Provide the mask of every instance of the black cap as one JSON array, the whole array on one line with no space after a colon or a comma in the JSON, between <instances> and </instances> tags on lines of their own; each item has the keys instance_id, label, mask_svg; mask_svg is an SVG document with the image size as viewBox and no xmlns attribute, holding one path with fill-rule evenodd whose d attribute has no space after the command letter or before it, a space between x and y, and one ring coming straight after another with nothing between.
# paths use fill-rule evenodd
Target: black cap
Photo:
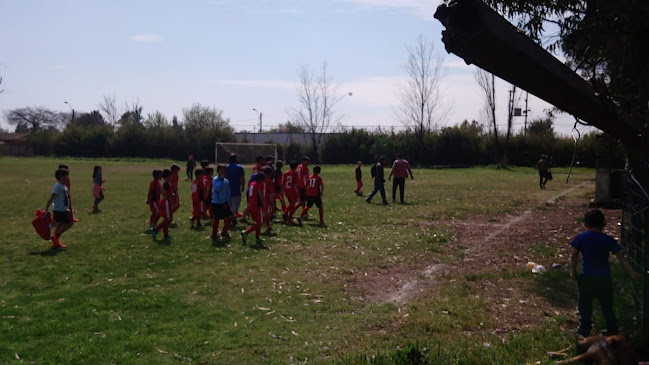
<instances>
[{"instance_id":1,"label":"black cap","mask_svg":"<svg viewBox=\"0 0 649 365\"><path fill-rule=\"evenodd\" d=\"M305 160L310 161L311 159L307 156L303 156L302 160Z\"/></svg>"}]
</instances>

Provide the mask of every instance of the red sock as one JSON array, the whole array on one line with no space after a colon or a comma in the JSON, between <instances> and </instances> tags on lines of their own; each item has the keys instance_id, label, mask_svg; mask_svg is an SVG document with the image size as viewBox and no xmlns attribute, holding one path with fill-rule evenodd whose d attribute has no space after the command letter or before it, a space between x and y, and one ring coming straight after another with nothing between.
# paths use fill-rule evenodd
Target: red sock
<instances>
[{"instance_id":1,"label":"red sock","mask_svg":"<svg viewBox=\"0 0 649 365\"><path fill-rule=\"evenodd\" d=\"M301 215L300 213L300 218L304 217L306 213L307 213L309 208L305 206L302 210Z\"/></svg>"},{"instance_id":2,"label":"red sock","mask_svg":"<svg viewBox=\"0 0 649 365\"><path fill-rule=\"evenodd\" d=\"M224 227L222 233L226 233L229 229L231 224L231 220L230 218L226 218L224 221Z\"/></svg>"}]
</instances>

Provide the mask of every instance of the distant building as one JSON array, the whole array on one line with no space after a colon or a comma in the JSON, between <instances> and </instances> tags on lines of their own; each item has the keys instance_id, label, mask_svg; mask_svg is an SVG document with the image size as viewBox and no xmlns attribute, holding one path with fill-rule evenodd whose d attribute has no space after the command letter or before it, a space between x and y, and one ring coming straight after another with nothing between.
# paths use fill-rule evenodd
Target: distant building
<instances>
[{"instance_id":1,"label":"distant building","mask_svg":"<svg viewBox=\"0 0 649 365\"><path fill-rule=\"evenodd\" d=\"M0 155L27 156L31 156L32 152L29 143L29 137L30 133L0 133Z\"/></svg>"}]
</instances>

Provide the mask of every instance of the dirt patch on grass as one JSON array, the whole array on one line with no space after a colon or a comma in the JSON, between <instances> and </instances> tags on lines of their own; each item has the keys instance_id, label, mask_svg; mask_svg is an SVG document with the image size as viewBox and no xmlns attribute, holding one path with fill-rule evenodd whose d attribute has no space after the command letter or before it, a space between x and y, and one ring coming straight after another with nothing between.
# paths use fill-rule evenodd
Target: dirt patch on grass
<instances>
[{"instance_id":1,"label":"dirt patch on grass","mask_svg":"<svg viewBox=\"0 0 649 365\"><path fill-rule=\"evenodd\" d=\"M578 188L572 188L564 191L553 199L511 214L496 216L473 216L466 219L437 220L419 223L423 226L430 226L452 232L454 239L452 244L456 261L447 265L436 262L429 262L417 257L407 264L390 267L351 278L348 283L366 293L363 299L369 303L380 302L391 302L403 304L419 295L431 295L440 282L446 283L451 279L465 282L471 287L472 295L482 299L487 305L486 310L498 319L497 331L515 331L537 326L544 321L563 316L575 317L574 284L568 280L556 280L558 276L565 275L570 253L570 243L573 237L584 230L581 220L589 202L580 194L569 194ZM605 231L615 237L619 235L619 222L622 213L618 210L606 210L607 224ZM530 261L546 266L547 274L537 277L526 269L526 264ZM593 186L580 186L589 189Z\"/></svg>"}]
</instances>

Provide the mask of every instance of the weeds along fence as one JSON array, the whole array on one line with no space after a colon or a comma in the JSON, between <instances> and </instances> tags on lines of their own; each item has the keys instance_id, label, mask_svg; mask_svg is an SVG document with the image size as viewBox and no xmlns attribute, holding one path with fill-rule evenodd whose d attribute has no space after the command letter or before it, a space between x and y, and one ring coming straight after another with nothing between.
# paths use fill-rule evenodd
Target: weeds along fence
<instances>
[{"instance_id":1,"label":"weeds along fence","mask_svg":"<svg viewBox=\"0 0 649 365\"><path fill-rule=\"evenodd\" d=\"M632 280L633 293L639 312L637 316L640 325L642 340L645 345L649 345L649 234L649 195L635 179L630 171L626 182L623 208L622 241L624 249L627 251L627 258L635 271L642 273L640 280Z\"/></svg>"}]
</instances>

